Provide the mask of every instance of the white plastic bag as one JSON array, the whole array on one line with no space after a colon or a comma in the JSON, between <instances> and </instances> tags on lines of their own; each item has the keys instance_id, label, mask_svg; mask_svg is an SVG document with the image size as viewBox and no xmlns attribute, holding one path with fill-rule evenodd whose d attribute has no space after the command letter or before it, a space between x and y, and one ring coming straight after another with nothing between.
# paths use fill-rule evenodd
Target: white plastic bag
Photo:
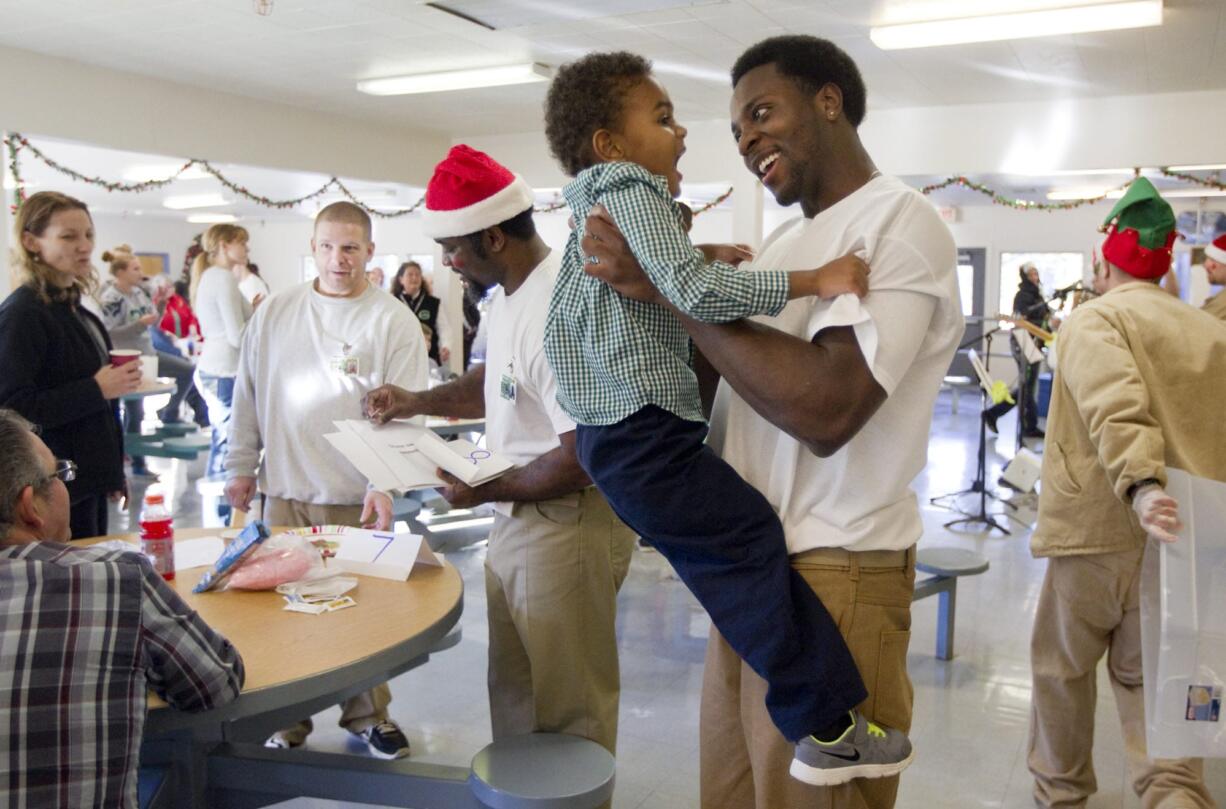
<instances>
[{"instance_id":1,"label":"white plastic bag","mask_svg":"<svg viewBox=\"0 0 1226 809\"><path fill-rule=\"evenodd\" d=\"M226 589L265 590L273 589L282 584L314 578L327 574L320 551L304 537L286 534L282 534L268 539L233 572L226 583Z\"/></svg>"},{"instance_id":2,"label":"white plastic bag","mask_svg":"<svg viewBox=\"0 0 1226 809\"><path fill-rule=\"evenodd\" d=\"M1221 709L1226 686L1226 483L1196 478L1176 469L1168 469L1167 492L1178 501L1183 527L1175 544L1148 541L1142 574L1141 609L1147 752L1151 758L1226 757L1226 715Z\"/></svg>"}]
</instances>

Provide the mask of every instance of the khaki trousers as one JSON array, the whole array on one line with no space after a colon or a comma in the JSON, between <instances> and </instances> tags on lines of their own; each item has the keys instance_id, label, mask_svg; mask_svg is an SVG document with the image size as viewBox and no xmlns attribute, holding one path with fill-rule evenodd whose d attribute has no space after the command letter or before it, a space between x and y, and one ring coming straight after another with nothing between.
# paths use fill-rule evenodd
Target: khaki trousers
<instances>
[{"instance_id":1,"label":"khaki trousers","mask_svg":"<svg viewBox=\"0 0 1226 809\"><path fill-rule=\"evenodd\" d=\"M587 737L615 753L618 719L620 680L615 624L617 593L627 575L636 535L618 520L598 490L591 487L576 495L551 501L515 504L511 517L498 513L490 535L485 571L489 636L488 686L494 739L537 731L560 732Z\"/></svg>"},{"instance_id":2,"label":"khaki trousers","mask_svg":"<svg viewBox=\"0 0 1226 809\"><path fill-rule=\"evenodd\" d=\"M789 773L795 747L779 733L765 708L766 683L741 660L713 627L707 648L700 723L700 795L703 809L891 809L897 794L899 777L857 781L831 788L814 787L793 779ZM911 724L913 690L905 667L910 634L915 555L913 548L906 551L850 553L839 549L821 549L792 556L792 565L812 588L838 625L858 667L870 697L858 707L871 720L908 732Z\"/></svg>"},{"instance_id":3,"label":"khaki trousers","mask_svg":"<svg viewBox=\"0 0 1226 809\"><path fill-rule=\"evenodd\" d=\"M1151 759L1146 756L1139 587L1143 549L1126 552L1050 557L1036 612L1031 646L1033 686L1028 765L1035 779L1034 797L1038 807L1083 807L1097 788L1091 756L1097 695L1096 674L1098 662L1107 653L1107 670L1116 701L1132 785L1145 809L1202 809L1215 806L1203 782L1200 759Z\"/></svg>"},{"instance_id":4,"label":"khaki trousers","mask_svg":"<svg viewBox=\"0 0 1226 809\"><path fill-rule=\"evenodd\" d=\"M262 509L264 522L271 526L302 527L314 525L338 525L359 526L362 506L312 504L295 500L264 496ZM341 702L342 714L338 723L342 728L357 734L387 719L391 695L387 684L383 683L368 691ZM295 725L279 732L291 746L301 745L313 729L312 719L307 718Z\"/></svg>"}]
</instances>

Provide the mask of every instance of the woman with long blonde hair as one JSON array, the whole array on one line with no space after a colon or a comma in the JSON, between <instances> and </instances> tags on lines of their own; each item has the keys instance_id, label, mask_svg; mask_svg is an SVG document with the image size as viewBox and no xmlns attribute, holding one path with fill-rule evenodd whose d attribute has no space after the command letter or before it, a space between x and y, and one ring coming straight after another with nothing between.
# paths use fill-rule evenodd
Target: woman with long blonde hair
<instances>
[{"instance_id":1,"label":"woman with long blonde hair","mask_svg":"<svg viewBox=\"0 0 1226 809\"><path fill-rule=\"evenodd\" d=\"M206 473L210 475L224 475L224 463L227 447L234 383L237 374L242 331L252 314L252 308L242 295L234 270L247 264L248 232L243 227L232 224L214 224L205 231L201 240L202 252L192 261L190 294L203 338L203 349L197 365L197 384L209 407L209 417L214 429ZM229 511L224 505L220 511Z\"/></svg>"},{"instance_id":2,"label":"woman with long blonde hair","mask_svg":"<svg viewBox=\"0 0 1226 809\"><path fill-rule=\"evenodd\" d=\"M23 483L41 492L57 476L68 484L72 537L81 538L107 534L108 499L121 499L128 490L123 468L123 440L118 418L118 397L139 387L140 363L114 367L110 361L111 342L103 323L80 303L97 285L93 264L94 229L87 205L69 196L49 191L33 194L15 214L13 256L21 283L0 306L0 407L11 408L40 427L42 439L57 457L57 470L51 477Z\"/></svg>"}]
</instances>

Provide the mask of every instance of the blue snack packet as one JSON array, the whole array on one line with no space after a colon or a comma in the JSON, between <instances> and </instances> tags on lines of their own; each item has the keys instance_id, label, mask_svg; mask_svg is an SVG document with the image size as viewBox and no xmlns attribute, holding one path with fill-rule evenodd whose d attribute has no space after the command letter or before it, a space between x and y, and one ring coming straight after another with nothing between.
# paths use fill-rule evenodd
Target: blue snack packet
<instances>
[{"instance_id":1,"label":"blue snack packet","mask_svg":"<svg viewBox=\"0 0 1226 809\"><path fill-rule=\"evenodd\" d=\"M262 521L253 521L247 525L233 541L229 544L215 563L212 569L205 573L198 583L193 589L193 593L200 593L217 588L271 535L267 527Z\"/></svg>"}]
</instances>

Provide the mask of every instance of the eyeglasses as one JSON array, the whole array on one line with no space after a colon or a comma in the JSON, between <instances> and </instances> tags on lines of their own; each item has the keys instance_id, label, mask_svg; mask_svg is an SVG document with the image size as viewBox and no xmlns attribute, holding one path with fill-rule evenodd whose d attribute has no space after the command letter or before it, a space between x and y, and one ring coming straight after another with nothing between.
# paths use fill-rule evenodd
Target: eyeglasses
<instances>
[{"instance_id":1,"label":"eyeglasses","mask_svg":"<svg viewBox=\"0 0 1226 809\"><path fill-rule=\"evenodd\" d=\"M44 481L48 481L54 478L57 478L66 483L74 480L77 474L78 466L74 461L70 460L57 459L55 470L44 478Z\"/></svg>"}]
</instances>

